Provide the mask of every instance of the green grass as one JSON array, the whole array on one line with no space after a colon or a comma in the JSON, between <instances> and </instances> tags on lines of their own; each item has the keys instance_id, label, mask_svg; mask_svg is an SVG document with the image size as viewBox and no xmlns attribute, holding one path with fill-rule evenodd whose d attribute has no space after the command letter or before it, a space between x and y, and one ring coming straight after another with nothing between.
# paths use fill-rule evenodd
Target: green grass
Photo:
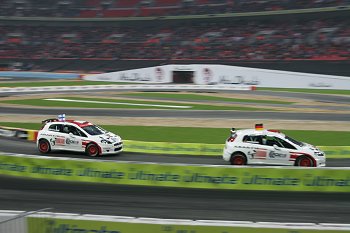
<instances>
[{"instance_id":1,"label":"green grass","mask_svg":"<svg viewBox=\"0 0 350 233\"><path fill-rule=\"evenodd\" d=\"M124 104L119 105L104 103L90 103L72 102L50 101L42 99L27 99L25 100L12 100L0 101L3 103L15 104L36 106L57 107L94 108L121 108L144 109L176 109L174 108L167 107L145 106L136 106ZM146 104L167 105L188 106L192 106L192 108L187 108L187 110L229 110L252 111L273 111L272 109L260 108L249 107L231 106L223 106L199 104L185 104L181 103L159 102L147 101L125 100L116 100L97 98L90 98L66 97L65 99L77 100L92 101L116 102L120 102L134 104Z\"/></svg>"},{"instance_id":2,"label":"green grass","mask_svg":"<svg viewBox=\"0 0 350 233\"><path fill-rule=\"evenodd\" d=\"M102 125L103 128L118 134L125 140L135 140L144 141L165 142L194 143L220 144L224 143L229 134L229 128L206 128L184 127L172 127L150 126L124 126ZM336 131L318 131L296 130L282 130L282 132L295 139L315 145L324 146L346 146L350 145L349 139L350 137L350 132ZM41 127L41 123L22 123L0 122L1 126L15 127L19 128L38 129Z\"/></svg>"},{"instance_id":3,"label":"green grass","mask_svg":"<svg viewBox=\"0 0 350 233\"><path fill-rule=\"evenodd\" d=\"M266 88L258 87L257 90L260 91L277 91L292 92L309 93L322 94L326 94L343 95L350 95L350 90L340 90L322 89L307 89L289 88Z\"/></svg>"},{"instance_id":4,"label":"green grass","mask_svg":"<svg viewBox=\"0 0 350 233\"><path fill-rule=\"evenodd\" d=\"M118 95L121 96L126 96L139 97L158 98L162 98L178 100L191 100L196 101L194 100L207 101L212 101L233 102L254 103L271 104L292 104L295 102L279 101L270 100L254 99L244 99L230 98L215 96L206 95L190 94L184 94L180 93L178 94L168 93L146 92L144 93L123 93Z\"/></svg>"},{"instance_id":5,"label":"green grass","mask_svg":"<svg viewBox=\"0 0 350 233\"><path fill-rule=\"evenodd\" d=\"M0 88L3 87L31 87L50 86L67 86L86 85L100 85L119 84L128 84L126 83L107 82L99 81L89 81L75 80L73 81L41 81L21 82L0 82Z\"/></svg>"}]
</instances>

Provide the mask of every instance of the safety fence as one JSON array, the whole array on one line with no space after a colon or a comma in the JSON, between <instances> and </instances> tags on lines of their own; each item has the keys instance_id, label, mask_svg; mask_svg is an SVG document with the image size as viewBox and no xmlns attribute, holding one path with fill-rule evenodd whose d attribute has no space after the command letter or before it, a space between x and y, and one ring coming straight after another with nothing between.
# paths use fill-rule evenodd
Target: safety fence
<instances>
[{"instance_id":1,"label":"safety fence","mask_svg":"<svg viewBox=\"0 0 350 233\"><path fill-rule=\"evenodd\" d=\"M16 211L10 211L0 210L0 218L13 218L17 216L23 221L20 228L14 225L1 232L12 233L82 233L152 233L165 233L163 232L174 233L233 233L241 232L248 233L254 233L258 232L265 233L312 233L320 231L323 233L350 232L350 224L312 223L291 223L269 222L233 221L201 220L171 219L145 218L139 218L123 216L114 216L67 213L41 212L27 214L26 212Z\"/></svg>"}]
</instances>

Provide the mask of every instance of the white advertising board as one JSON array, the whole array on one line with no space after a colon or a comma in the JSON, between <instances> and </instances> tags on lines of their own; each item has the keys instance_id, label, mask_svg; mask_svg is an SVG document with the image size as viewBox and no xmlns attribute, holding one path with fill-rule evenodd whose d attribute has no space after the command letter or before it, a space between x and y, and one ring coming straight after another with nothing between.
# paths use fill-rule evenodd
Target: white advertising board
<instances>
[{"instance_id":1,"label":"white advertising board","mask_svg":"<svg viewBox=\"0 0 350 233\"><path fill-rule=\"evenodd\" d=\"M172 83L172 75L170 69L169 71L170 66L156 66L158 67L153 67L136 69L120 71L107 73L88 75L84 76L84 80L98 81L119 82L152 83Z\"/></svg>"},{"instance_id":2,"label":"white advertising board","mask_svg":"<svg viewBox=\"0 0 350 233\"><path fill-rule=\"evenodd\" d=\"M83 78L87 80L101 81L122 82L153 83L184 83L184 79L180 79L175 78L175 72L178 77L182 73L190 73L190 80L187 76L185 83L190 83L204 85L220 85L224 84L231 85L242 85L262 87L287 88L302 88L325 89L337 89L350 90L350 77L326 75L305 73L271 70L224 65L206 64L192 64L190 65L169 65L145 68L93 75L88 75Z\"/></svg>"}]
</instances>

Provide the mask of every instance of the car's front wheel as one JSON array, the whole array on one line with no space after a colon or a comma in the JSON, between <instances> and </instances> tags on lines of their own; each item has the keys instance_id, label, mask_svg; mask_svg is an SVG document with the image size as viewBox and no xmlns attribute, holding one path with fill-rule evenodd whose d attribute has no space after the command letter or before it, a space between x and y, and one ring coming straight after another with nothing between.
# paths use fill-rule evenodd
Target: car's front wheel
<instances>
[{"instance_id":1,"label":"car's front wheel","mask_svg":"<svg viewBox=\"0 0 350 233\"><path fill-rule=\"evenodd\" d=\"M51 149L50 144L46 139L40 139L38 145L39 152L45 154L49 152L50 152Z\"/></svg>"},{"instance_id":2,"label":"car's front wheel","mask_svg":"<svg viewBox=\"0 0 350 233\"><path fill-rule=\"evenodd\" d=\"M237 152L239 153L235 153L231 156L230 163L233 165L245 165L247 164L247 160L246 156L242 153Z\"/></svg>"},{"instance_id":3,"label":"car's front wheel","mask_svg":"<svg viewBox=\"0 0 350 233\"><path fill-rule=\"evenodd\" d=\"M89 144L86 148L86 153L88 156L95 157L99 155L99 149L97 145L93 143Z\"/></svg>"},{"instance_id":4,"label":"car's front wheel","mask_svg":"<svg viewBox=\"0 0 350 233\"><path fill-rule=\"evenodd\" d=\"M310 157L306 156L300 156L296 161L295 165L297 166L308 167L312 167L314 166L314 162Z\"/></svg>"}]
</instances>

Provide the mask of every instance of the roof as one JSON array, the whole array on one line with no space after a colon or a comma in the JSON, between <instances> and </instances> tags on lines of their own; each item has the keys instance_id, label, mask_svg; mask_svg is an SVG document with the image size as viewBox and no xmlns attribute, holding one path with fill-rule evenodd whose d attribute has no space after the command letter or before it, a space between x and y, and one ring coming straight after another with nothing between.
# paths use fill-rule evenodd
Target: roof
<instances>
[{"instance_id":1,"label":"roof","mask_svg":"<svg viewBox=\"0 0 350 233\"><path fill-rule=\"evenodd\" d=\"M53 123L51 122L60 123L70 123L78 126L82 128L90 125L94 125L92 123L87 121L71 120L60 121L57 119L50 119L45 121L47 122L45 123Z\"/></svg>"},{"instance_id":2,"label":"roof","mask_svg":"<svg viewBox=\"0 0 350 233\"><path fill-rule=\"evenodd\" d=\"M248 129L243 129L239 130L236 130L237 135L238 134L242 134L247 135L245 134L261 135L278 136L278 135L281 136L285 136L284 134L276 130L269 130L263 129L265 130Z\"/></svg>"}]
</instances>

